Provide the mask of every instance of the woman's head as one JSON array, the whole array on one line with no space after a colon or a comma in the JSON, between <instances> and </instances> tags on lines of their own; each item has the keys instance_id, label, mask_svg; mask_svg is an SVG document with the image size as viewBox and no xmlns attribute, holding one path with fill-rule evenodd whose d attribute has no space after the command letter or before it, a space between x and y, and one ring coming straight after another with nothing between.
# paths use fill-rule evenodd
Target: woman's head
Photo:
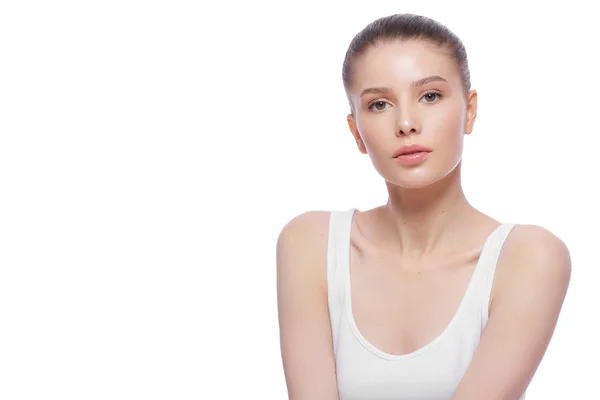
<instances>
[{"instance_id":1,"label":"woman's head","mask_svg":"<svg viewBox=\"0 0 600 400\"><path fill-rule=\"evenodd\" d=\"M349 126L361 152L370 155L376 169L387 181L405 187L422 187L439 180L454 170L461 160L464 134L471 134L476 112L476 92L470 90L470 76L465 48L460 40L443 25L428 18L411 14L401 14L381 18L368 25L351 41L343 66L343 82L350 105ZM400 146L412 144L425 146L433 150L422 163L408 167L399 164L392 155Z\"/></svg>"}]
</instances>

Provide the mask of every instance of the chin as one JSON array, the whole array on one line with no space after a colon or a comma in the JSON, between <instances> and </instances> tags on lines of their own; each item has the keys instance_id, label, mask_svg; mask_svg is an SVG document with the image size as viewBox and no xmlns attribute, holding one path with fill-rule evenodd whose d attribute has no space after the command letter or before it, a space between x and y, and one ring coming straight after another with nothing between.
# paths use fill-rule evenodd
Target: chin
<instances>
[{"instance_id":1,"label":"chin","mask_svg":"<svg viewBox=\"0 0 600 400\"><path fill-rule=\"evenodd\" d=\"M421 171L418 173L412 173L414 171L398 173L397 171L391 176L382 176L386 181L387 183L397 187L408 189L418 189L425 188L433 184L439 180L439 177L432 175L430 171Z\"/></svg>"}]
</instances>

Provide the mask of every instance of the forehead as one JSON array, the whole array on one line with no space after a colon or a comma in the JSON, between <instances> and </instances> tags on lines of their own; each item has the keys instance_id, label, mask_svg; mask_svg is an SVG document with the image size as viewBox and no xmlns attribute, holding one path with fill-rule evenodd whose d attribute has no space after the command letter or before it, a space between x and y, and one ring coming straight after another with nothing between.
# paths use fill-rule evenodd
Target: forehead
<instances>
[{"instance_id":1,"label":"forehead","mask_svg":"<svg viewBox=\"0 0 600 400\"><path fill-rule=\"evenodd\" d=\"M405 42L395 41L388 41L369 47L361 56L354 60L352 81L354 90L360 90L365 87L383 85L391 86L396 85L403 85L410 86L411 82L432 75L439 75L452 82L459 78L457 69L454 62L445 48L441 48L424 41L409 41Z\"/></svg>"}]
</instances>

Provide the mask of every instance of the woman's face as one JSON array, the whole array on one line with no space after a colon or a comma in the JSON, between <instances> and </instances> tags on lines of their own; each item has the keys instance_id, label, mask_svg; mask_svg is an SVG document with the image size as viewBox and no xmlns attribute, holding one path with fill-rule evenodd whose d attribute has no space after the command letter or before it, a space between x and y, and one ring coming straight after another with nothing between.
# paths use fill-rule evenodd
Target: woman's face
<instances>
[{"instance_id":1,"label":"woman's face","mask_svg":"<svg viewBox=\"0 0 600 400\"><path fill-rule=\"evenodd\" d=\"M349 93L355 114L348 115L348 124L361 152L369 155L376 170L387 181L395 185L408 188L424 187L438 181L454 170L461 160L464 134L471 134L476 115L477 95L473 90L466 99L458 67L453 59L442 50L424 41L412 41L404 42L394 41L372 46L354 61L352 83ZM393 154L399 147L414 144L425 146L432 150L426 159L415 165L403 165L393 158ZM424 82L419 81L431 77Z\"/></svg>"}]
</instances>

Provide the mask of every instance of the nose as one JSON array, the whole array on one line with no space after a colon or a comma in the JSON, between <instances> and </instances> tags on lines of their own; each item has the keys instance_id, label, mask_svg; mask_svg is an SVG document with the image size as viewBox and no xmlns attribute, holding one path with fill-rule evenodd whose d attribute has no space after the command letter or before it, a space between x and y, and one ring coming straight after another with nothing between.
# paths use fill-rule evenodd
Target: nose
<instances>
[{"instance_id":1,"label":"nose","mask_svg":"<svg viewBox=\"0 0 600 400\"><path fill-rule=\"evenodd\" d=\"M396 136L406 136L406 135L419 133L421 129L416 117L415 112L405 107L397 113L398 115L396 127Z\"/></svg>"}]
</instances>

